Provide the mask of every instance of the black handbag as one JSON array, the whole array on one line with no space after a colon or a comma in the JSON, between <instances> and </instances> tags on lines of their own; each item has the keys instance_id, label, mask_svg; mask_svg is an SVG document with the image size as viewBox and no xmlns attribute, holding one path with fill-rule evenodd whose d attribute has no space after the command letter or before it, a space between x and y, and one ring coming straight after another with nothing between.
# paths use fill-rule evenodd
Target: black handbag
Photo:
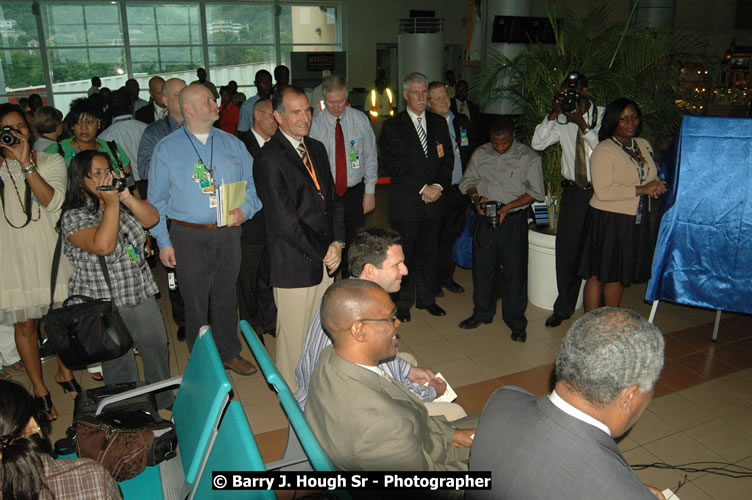
<instances>
[{"instance_id":1,"label":"black handbag","mask_svg":"<svg viewBox=\"0 0 752 500\"><path fill-rule=\"evenodd\" d=\"M133 346L133 340L113 301L105 299L94 299L80 295L74 295L65 300L61 308L53 309L54 293L62 246L62 233L58 238L53 260L51 278L51 300L49 309L43 320L43 326L49 340L55 348L62 362L70 369L83 369L88 365L118 358L127 353ZM113 296L111 282L104 257L99 255L98 259L111 296ZM76 299L84 302L69 306L69 301Z\"/></svg>"}]
</instances>

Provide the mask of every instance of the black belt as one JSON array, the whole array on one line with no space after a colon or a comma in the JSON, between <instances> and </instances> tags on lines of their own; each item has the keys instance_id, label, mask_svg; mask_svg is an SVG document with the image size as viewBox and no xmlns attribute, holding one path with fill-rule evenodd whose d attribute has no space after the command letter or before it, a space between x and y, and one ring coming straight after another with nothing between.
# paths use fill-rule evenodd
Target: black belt
<instances>
[{"instance_id":1,"label":"black belt","mask_svg":"<svg viewBox=\"0 0 752 500\"><path fill-rule=\"evenodd\" d=\"M592 188L592 183L590 182L583 188L579 188L575 182L567 179L565 179L561 181L561 185L563 188L572 187L576 187L580 189L589 190L593 189Z\"/></svg>"}]
</instances>

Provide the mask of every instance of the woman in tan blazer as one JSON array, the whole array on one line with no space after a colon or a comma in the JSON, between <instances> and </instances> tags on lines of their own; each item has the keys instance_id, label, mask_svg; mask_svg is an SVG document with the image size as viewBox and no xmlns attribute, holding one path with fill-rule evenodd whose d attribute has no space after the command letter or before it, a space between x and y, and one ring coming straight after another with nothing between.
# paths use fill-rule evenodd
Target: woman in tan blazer
<instances>
[{"instance_id":1,"label":"woman in tan blazer","mask_svg":"<svg viewBox=\"0 0 752 500\"><path fill-rule=\"evenodd\" d=\"M653 242L650 218L651 200L666 192L665 182L657 178L658 171L651 146L646 140L637 137L641 129L641 112L637 103L626 98L619 98L606 107L599 135L600 142L593 152L590 160L592 181L594 192L585 222L579 273L586 281L584 297L586 312L600 307L602 295L606 306L619 308L624 288L633 283L645 282L650 278L653 250Z\"/></svg>"}]
</instances>

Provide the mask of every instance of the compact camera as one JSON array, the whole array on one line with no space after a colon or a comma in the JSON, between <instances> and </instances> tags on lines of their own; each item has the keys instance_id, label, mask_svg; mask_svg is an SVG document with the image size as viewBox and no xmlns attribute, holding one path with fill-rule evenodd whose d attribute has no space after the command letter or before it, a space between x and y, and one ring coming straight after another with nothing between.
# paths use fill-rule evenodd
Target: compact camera
<instances>
[{"instance_id":1,"label":"compact camera","mask_svg":"<svg viewBox=\"0 0 752 500\"><path fill-rule=\"evenodd\" d=\"M569 113L575 111L582 95L579 91L579 80L578 82L579 74L577 73L570 73L566 79L565 88L562 93L562 112Z\"/></svg>"},{"instance_id":2,"label":"compact camera","mask_svg":"<svg viewBox=\"0 0 752 500\"><path fill-rule=\"evenodd\" d=\"M113 181L111 186L99 186L95 189L102 191L112 191L117 190L118 192L122 192L127 188L131 188L135 186L135 180L132 175L128 175L122 178L115 176L113 171Z\"/></svg>"},{"instance_id":3,"label":"compact camera","mask_svg":"<svg viewBox=\"0 0 752 500\"><path fill-rule=\"evenodd\" d=\"M0 144L7 146L11 146L20 143L20 140L11 132L21 133L17 130L8 125L1 128L0 131Z\"/></svg>"},{"instance_id":4,"label":"compact camera","mask_svg":"<svg viewBox=\"0 0 752 500\"><path fill-rule=\"evenodd\" d=\"M488 201L480 203L480 206L483 211L488 223L490 223L493 228L497 227L499 223L499 219L498 210L504 206L505 204L499 201Z\"/></svg>"}]
</instances>

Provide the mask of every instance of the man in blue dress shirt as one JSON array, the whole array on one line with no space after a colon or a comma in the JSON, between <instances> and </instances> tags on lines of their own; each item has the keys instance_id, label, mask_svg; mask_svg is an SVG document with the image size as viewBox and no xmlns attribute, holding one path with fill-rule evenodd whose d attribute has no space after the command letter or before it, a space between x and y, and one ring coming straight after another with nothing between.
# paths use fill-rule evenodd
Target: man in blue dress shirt
<instances>
[{"instance_id":1,"label":"man in blue dress shirt","mask_svg":"<svg viewBox=\"0 0 752 500\"><path fill-rule=\"evenodd\" d=\"M166 267L175 267L186 309L186 340L191 350L200 326L207 324L211 307L212 332L225 367L245 376L258 371L253 364L240 356L241 345L237 335L237 300L235 287L240 267L240 225L261 208L252 176L252 160L241 140L212 126L218 118L216 99L204 85L192 84L180 91L179 101L184 117L184 126L168 135L155 148L149 173L149 201L159 210L160 220L151 231L160 246L160 258ZM230 211L230 219L226 227L217 227L216 187L222 183L226 184L247 180L245 203ZM169 233L166 226L166 216L172 221Z\"/></svg>"}]
</instances>

